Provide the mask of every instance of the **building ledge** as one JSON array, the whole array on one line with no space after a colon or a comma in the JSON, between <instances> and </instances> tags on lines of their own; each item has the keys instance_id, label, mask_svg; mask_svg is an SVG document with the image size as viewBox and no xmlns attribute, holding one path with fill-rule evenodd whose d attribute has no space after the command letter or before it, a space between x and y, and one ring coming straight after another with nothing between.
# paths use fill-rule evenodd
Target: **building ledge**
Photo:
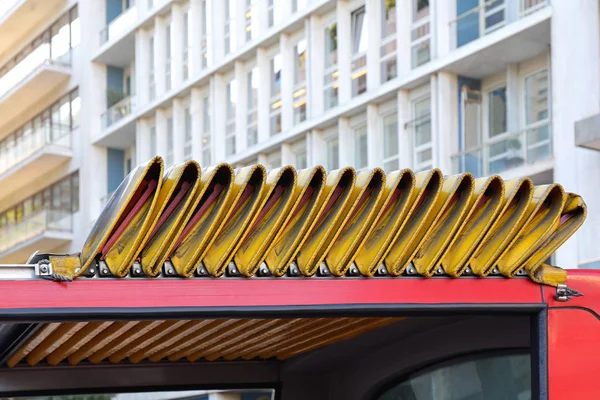
<instances>
[{"instance_id":1,"label":"building ledge","mask_svg":"<svg viewBox=\"0 0 600 400\"><path fill-rule=\"evenodd\" d=\"M581 147L593 150L600 150L600 114L594 115L575 122L575 145Z\"/></svg>"},{"instance_id":2,"label":"building ledge","mask_svg":"<svg viewBox=\"0 0 600 400\"><path fill-rule=\"evenodd\" d=\"M51 230L44 230L36 234L9 248L0 252L0 263L25 263L30 256L36 251L43 249L50 252L62 246L70 244L73 239L73 232Z\"/></svg>"}]
</instances>

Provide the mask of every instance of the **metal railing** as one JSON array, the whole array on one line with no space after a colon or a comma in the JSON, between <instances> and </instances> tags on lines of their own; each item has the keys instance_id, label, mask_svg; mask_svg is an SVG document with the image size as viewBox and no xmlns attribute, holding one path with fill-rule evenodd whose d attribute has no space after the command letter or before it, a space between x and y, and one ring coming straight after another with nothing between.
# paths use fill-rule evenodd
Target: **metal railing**
<instances>
[{"instance_id":1,"label":"metal railing","mask_svg":"<svg viewBox=\"0 0 600 400\"><path fill-rule=\"evenodd\" d=\"M128 9L123 10L121 14L114 19L100 31L100 45L112 40L125 32L134 25L138 17L138 11L134 0L130 0Z\"/></svg>"},{"instance_id":2,"label":"metal railing","mask_svg":"<svg viewBox=\"0 0 600 400\"><path fill-rule=\"evenodd\" d=\"M543 121L518 132L502 134L490 140L481 146L456 154L452 157L453 173L461 173L470 172L476 177L487 176L501 173L508 170L550 159L553 157L551 125L551 121Z\"/></svg>"},{"instance_id":3,"label":"metal railing","mask_svg":"<svg viewBox=\"0 0 600 400\"><path fill-rule=\"evenodd\" d=\"M548 5L548 0L520 0L517 2L508 2L505 0L488 0L473 8L461 14L456 18L449 22L450 28L450 32L451 48L457 48L462 46L488 34L508 24L526 16Z\"/></svg>"},{"instance_id":4,"label":"metal railing","mask_svg":"<svg viewBox=\"0 0 600 400\"><path fill-rule=\"evenodd\" d=\"M115 104L110 107L103 113L101 117L103 124L103 129L105 129L129 115L134 111L136 104L136 99L135 95L131 95L124 98Z\"/></svg>"},{"instance_id":5,"label":"metal railing","mask_svg":"<svg viewBox=\"0 0 600 400\"><path fill-rule=\"evenodd\" d=\"M15 223L8 223L0 228L0 252L4 252L20 244L30 240L48 231L72 232L73 216L70 211L57 209L45 208Z\"/></svg>"},{"instance_id":6,"label":"metal railing","mask_svg":"<svg viewBox=\"0 0 600 400\"><path fill-rule=\"evenodd\" d=\"M0 143L0 174L5 172L49 144L54 144L70 148L71 146L71 131L69 125L53 123L49 120L45 120L41 125L37 126L33 125L30 129L24 129L14 133Z\"/></svg>"}]
</instances>

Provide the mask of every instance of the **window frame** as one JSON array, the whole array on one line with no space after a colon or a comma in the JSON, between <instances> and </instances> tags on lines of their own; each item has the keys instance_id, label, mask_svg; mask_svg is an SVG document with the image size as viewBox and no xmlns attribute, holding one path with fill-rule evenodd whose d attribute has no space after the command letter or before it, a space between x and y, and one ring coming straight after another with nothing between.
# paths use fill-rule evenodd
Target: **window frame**
<instances>
[{"instance_id":1,"label":"window frame","mask_svg":"<svg viewBox=\"0 0 600 400\"><path fill-rule=\"evenodd\" d=\"M368 45L368 19L366 6L364 5L357 8L351 12L351 67L351 93L352 97L358 96L368 91L367 82L367 50L360 52L360 44L362 40L367 41L367 47ZM360 32L355 31L357 22L362 14L362 23L360 26ZM359 41L357 50L354 51L356 37ZM359 85L364 81L364 86ZM367 35L363 38L363 32Z\"/></svg>"}]
</instances>

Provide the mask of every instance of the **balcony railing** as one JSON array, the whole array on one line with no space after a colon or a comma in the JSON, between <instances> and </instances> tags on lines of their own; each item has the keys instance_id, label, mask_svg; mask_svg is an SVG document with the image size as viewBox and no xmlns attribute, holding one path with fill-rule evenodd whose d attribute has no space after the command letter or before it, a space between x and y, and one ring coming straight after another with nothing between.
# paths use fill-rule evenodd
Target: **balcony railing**
<instances>
[{"instance_id":1,"label":"balcony railing","mask_svg":"<svg viewBox=\"0 0 600 400\"><path fill-rule=\"evenodd\" d=\"M56 37L51 40L47 37L37 40L29 45L23 50L7 64L0 69L0 98L7 93L39 67L43 65L49 65L53 64L60 65L71 65L71 54L68 35L64 43L64 37Z\"/></svg>"},{"instance_id":2,"label":"balcony railing","mask_svg":"<svg viewBox=\"0 0 600 400\"><path fill-rule=\"evenodd\" d=\"M480 5L462 13L455 19L450 22L450 39L452 48L457 48L486 35L516 20L526 16L539 9L544 7L548 4L548 0L521 0L514 2L510 2L506 0L489 0L484 2ZM519 7L518 10L509 9L509 7Z\"/></svg>"},{"instance_id":3,"label":"balcony railing","mask_svg":"<svg viewBox=\"0 0 600 400\"><path fill-rule=\"evenodd\" d=\"M0 142L0 174L5 172L44 147L51 144L59 145L67 148L71 148L71 133L70 126L61 124L53 123L49 120L37 126L33 126L29 129L25 129L14 134Z\"/></svg>"},{"instance_id":4,"label":"balcony railing","mask_svg":"<svg viewBox=\"0 0 600 400\"><path fill-rule=\"evenodd\" d=\"M48 231L71 232L73 223L72 213L69 211L46 208L39 211L15 223L8 223L0 228L0 252L4 252L20 244L28 241Z\"/></svg>"},{"instance_id":5,"label":"balcony railing","mask_svg":"<svg viewBox=\"0 0 600 400\"><path fill-rule=\"evenodd\" d=\"M117 103L107 109L102 115L103 128L105 129L129 115L130 115L135 108L136 103L135 102L136 98L135 95L131 95L124 98Z\"/></svg>"},{"instance_id":6,"label":"balcony railing","mask_svg":"<svg viewBox=\"0 0 600 400\"><path fill-rule=\"evenodd\" d=\"M122 34L136 23L138 16L138 11L134 0L130 0L128 9L123 10L121 14L113 20L105 27L100 31L100 46L107 42L114 39Z\"/></svg>"},{"instance_id":7,"label":"balcony railing","mask_svg":"<svg viewBox=\"0 0 600 400\"><path fill-rule=\"evenodd\" d=\"M553 155L551 125L550 121L544 121L519 132L503 134L490 140L482 146L452 156L453 172L458 173L470 172L476 177L487 176L501 173L508 170L537 163L546 160L551 159Z\"/></svg>"},{"instance_id":8,"label":"balcony railing","mask_svg":"<svg viewBox=\"0 0 600 400\"><path fill-rule=\"evenodd\" d=\"M8 13L20 0L0 0L0 19L4 17L4 15Z\"/></svg>"}]
</instances>

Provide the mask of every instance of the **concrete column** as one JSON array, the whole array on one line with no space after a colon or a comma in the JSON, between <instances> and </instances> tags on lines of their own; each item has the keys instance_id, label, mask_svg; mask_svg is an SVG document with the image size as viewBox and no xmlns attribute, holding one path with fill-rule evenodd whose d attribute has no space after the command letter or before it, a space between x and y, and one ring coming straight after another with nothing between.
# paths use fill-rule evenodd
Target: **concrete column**
<instances>
[{"instance_id":1,"label":"concrete column","mask_svg":"<svg viewBox=\"0 0 600 400\"><path fill-rule=\"evenodd\" d=\"M564 186L566 190L581 194L588 205L588 218L583 227L556 252L556 264L566 268L575 268L581 258L600 257L600 252L593 240L589 240L600 225L600 189L589 172L600 169L600 152L574 147L574 122L599 112L600 72L599 14L598 2L582 0L552 1L551 40L552 45L551 64L551 90L553 147L555 163L554 172L554 180Z\"/></svg>"},{"instance_id":2,"label":"concrete column","mask_svg":"<svg viewBox=\"0 0 600 400\"><path fill-rule=\"evenodd\" d=\"M349 165L354 166L355 162L354 133L350 126L350 120L347 118L339 118L338 121L339 155L339 163L340 167Z\"/></svg>"},{"instance_id":3,"label":"concrete column","mask_svg":"<svg viewBox=\"0 0 600 400\"><path fill-rule=\"evenodd\" d=\"M288 131L293 126L293 104L294 66L294 47L291 42L289 34L282 34L280 37L280 53L282 56L282 72L281 87L282 109L282 132Z\"/></svg>"},{"instance_id":4,"label":"concrete column","mask_svg":"<svg viewBox=\"0 0 600 400\"><path fill-rule=\"evenodd\" d=\"M312 14L308 19L309 32L307 41L308 51L307 55L308 77L307 81L308 93L308 108L307 110L309 119L315 116L320 115L324 112L324 63L323 59L324 49L324 28L321 20L318 15Z\"/></svg>"},{"instance_id":5,"label":"concrete column","mask_svg":"<svg viewBox=\"0 0 600 400\"><path fill-rule=\"evenodd\" d=\"M313 149L313 145L312 144L314 140L313 135L313 131L308 131L305 136L306 140L306 145L307 163L307 167L311 167L317 165L315 161L314 156L312 149Z\"/></svg>"},{"instance_id":6,"label":"concrete column","mask_svg":"<svg viewBox=\"0 0 600 400\"><path fill-rule=\"evenodd\" d=\"M398 123L399 145L399 165L400 169L405 168L409 168L413 166L413 151L414 141L411 133L412 131L405 126L410 120L410 99L409 92L405 90L398 90L397 95Z\"/></svg>"},{"instance_id":7,"label":"concrete column","mask_svg":"<svg viewBox=\"0 0 600 400\"><path fill-rule=\"evenodd\" d=\"M380 53L381 36L382 36L382 0L366 0L365 3L366 17L366 21L368 32L367 65L367 88L369 92L380 86L381 82Z\"/></svg>"},{"instance_id":8,"label":"concrete column","mask_svg":"<svg viewBox=\"0 0 600 400\"><path fill-rule=\"evenodd\" d=\"M253 29L255 33L255 37L261 37L269 29L268 24L268 0L256 0L255 5L253 9L252 19L252 23Z\"/></svg>"},{"instance_id":9,"label":"concrete column","mask_svg":"<svg viewBox=\"0 0 600 400\"><path fill-rule=\"evenodd\" d=\"M347 102L351 99L351 26L351 11L349 5L346 1L338 1L336 9L337 20L338 54L338 70L339 74L338 78L339 84L338 94L339 98L339 104L341 105Z\"/></svg>"},{"instance_id":10,"label":"concrete column","mask_svg":"<svg viewBox=\"0 0 600 400\"><path fill-rule=\"evenodd\" d=\"M449 53L452 49L453 45L451 38L457 36L452 32L456 29L456 25L450 25L450 22L456 18L456 1L434 1L430 3L430 18L432 51L431 56L432 59L443 57Z\"/></svg>"},{"instance_id":11,"label":"concrete column","mask_svg":"<svg viewBox=\"0 0 600 400\"><path fill-rule=\"evenodd\" d=\"M157 109L155 121L156 125L156 147L157 155L159 155L166 159L167 141L167 113L165 109Z\"/></svg>"},{"instance_id":12,"label":"concrete column","mask_svg":"<svg viewBox=\"0 0 600 400\"><path fill-rule=\"evenodd\" d=\"M433 168L437 168L441 165L439 146L440 141L439 136L439 104L437 100L439 96L438 87L438 76L434 72L430 77L431 118L432 150L432 162ZM413 160L413 168L416 161L417 160Z\"/></svg>"},{"instance_id":13,"label":"concrete column","mask_svg":"<svg viewBox=\"0 0 600 400\"><path fill-rule=\"evenodd\" d=\"M190 109L192 120L192 158L199 161L201 160L202 147L201 138L203 123L202 93L201 88L193 87L191 91L191 102Z\"/></svg>"},{"instance_id":14,"label":"concrete column","mask_svg":"<svg viewBox=\"0 0 600 400\"><path fill-rule=\"evenodd\" d=\"M268 154L266 153L259 153L257 156L257 163L258 163L266 167L268 166Z\"/></svg>"},{"instance_id":15,"label":"concrete column","mask_svg":"<svg viewBox=\"0 0 600 400\"><path fill-rule=\"evenodd\" d=\"M295 154L293 153L291 145L288 143L283 143L281 146L281 164L282 166L291 165L295 165Z\"/></svg>"},{"instance_id":16,"label":"concrete column","mask_svg":"<svg viewBox=\"0 0 600 400\"><path fill-rule=\"evenodd\" d=\"M185 122L184 107L182 99L178 98L173 100L173 146L174 162L179 163L183 161L184 157L184 142Z\"/></svg>"},{"instance_id":17,"label":"concrete column","mask_svg":"<svg viewBox=\"0 0 600 400\"><path fill-rule=\"evenodd\" d=\"M411 70L411 30L412 16L411 1L396 1L396 18L397 24L396 28L397 48L397 65L398 77L402 78L409 74Z\"/></svg>"},{"instance_id":18,"label":"concrete column","mask_svg":"<svg viewBox=\"0 0 600 400\"><path fill-rule=\"evenodd\" d=\"M520 111L520 80L518 72L518 64L509 64L506 73L506 87L507 91L506 95L507 99L507 128L508 132L515 132L519 131Z\"/></svg>"},{"instance_id":19,"label":"concrete column","mask_svg":"<svg viewBox=\"0 0 600 400\"><path fill-rule=\"evenodd\" d=\"M135 34L135 78L136 76L134 88L137 99L138 106L141 104L145 104L149 103L149 90L148 86L149 78L149 67L148 63L149 45L149 38L146 30L138 30Z\"/></svg>"},{"instance_id":20,"label":"concrete column","mask_svg":"<svg viewBox=\"0 0 600 400\"><path fill-rule=\"evenodd\" d=\"M214 89L212 93L213 97L211 115L213 116L212 121L212 134L211 136L214 155L217 163L226 160L225 144L226 118L226 85L224 78L221 74L215 74L211 80L211 85Z\"/></svg>"},{"instance_id":21,"label":"concrete column","mask_svg":"<svg viewBox=\"0 0 600 400\"><path fill-rule=\"evenodd\" d=\"M245 21L246 7L246 0L236 0L236 8L233 12L235 13L234 21L235 19L235 25L236 49L244 48L246 41Z\"/></svg>"},{"instance_id":22,"label":"concrete column","mask_svg":"<svg viewBox=\"0 0 600 400\"><path fill-rule=\"evenodd\" d=\"M223 4L214 3L211 9L212 45L212 62L217 63L224 58L225 54L224 40L225 18L225 5Z\"/></svg>"},{"instance_id":23,"label":"concrete column","mask_svg":"<svg viewBox=\"0 0 600 400\"><path fill-rule=\"evenodd\" d=\"M313 129L310 136L311 136L310 145L307 141L307 148L309 157L311 157L310 164L314 166L318 165L327 166L327 144L323 137L321 130Z\"/></svg>"},{"instance_id":24,"label":"concrete column","mask_svg":"<svg viewBox=\"0 0 600 400\"><path fill-rule=\"evenodd\" d=\"M155 83L157 98L161 96L165 92L166 60L166 24L164 18L160 17L155 17L154 46L154 59Z\"/></svg>"},{"instance_id":25,"label":"concrete column","mask_svg":"<svg viewBox=\"0 0 600 400\"><path fill-rule=\"evenodd\" d=\"M265 48L258 48L257 53L258 86L257 95L257 112L258 142L260 143L266 141L270 137L269 122L269 116L270 106L269 102L270 98L270 59Z\"/></svg>"},{"instance_id":26,"label":"concrete column","mask_svg":"<svg viewBox=\"0 0 600 400\"><path fill-rule=\"evenodd\" d=\"M136 153L135 158L138 162L144 162L148 160L152 157L151 153L150 134L150 130L149 125L147 119L140 119L136 121Z\"/></svg>"},{"instance_id":27,"label":"concrete column","mask_svg":"<svg viewBox=\"0 0 600 400\"><path fill-rule=\"evenodd\" d=\"M171 26L171 74L173 83L172 87L179 87L183 81L183 37L184 33L183 31L184 27L183 16L184 12L182 4L177 3L173 3L172 9Z\"/></svg>"},{"instance_id":28,"label":"concrete column","mask_svg":"<svg viewBox=\"0 0 600 400\"><path fill-rule=\"evenodd\" d=\"M441 71L437 73L437 87L432 84L432 88L436 87L436 92L435 96L432 95L432 124L433 134L436 139L434 139L434 166L438 166L445 174L450 174L452 166L451 159L452 154L458 152L458 80L455 74L448 72ZM435 108L435 116L433 112Z\"/></svg>"},{"instance_id":29,"label":"concrete column","mask_svg":"<svg viewBox=\"0 0 600 400\"><path fill-rule=\"evenodd\" d=\"M379 167L383 167L383 133L382 124L380 123L380 119L378 107L376 104L371 103L367 105L366 117L367 119L366 123L367 125L367 166L370 168Z\"/></svg>"},{"instance_id":30,"label":"concrete column","mask_svg":"<svg viewBox=\"0 0 600 400\"><path fill-rule=\"evenodd\" d=\"M200 72L202 64L201 46L202 24L202 0L190 0L189 20L190 34L188 39L191 48L191 52L189 56L190 64L190 77L196 76Z\"/></svg>"},{"instance_id":31,"label":"concrete column","mask_svg":"<svg viewBox=\"0 0 600 400\"><path fill-rule=\"evenodd\" d=\"M234 68L235 79L237 83L236 121L236 153L239 153L243 151L247 148L247 107L248 109L247 101L248 97L247 90L247 75L245 65L240 61L236 61Z\"/></svg>"}]
</instances>

